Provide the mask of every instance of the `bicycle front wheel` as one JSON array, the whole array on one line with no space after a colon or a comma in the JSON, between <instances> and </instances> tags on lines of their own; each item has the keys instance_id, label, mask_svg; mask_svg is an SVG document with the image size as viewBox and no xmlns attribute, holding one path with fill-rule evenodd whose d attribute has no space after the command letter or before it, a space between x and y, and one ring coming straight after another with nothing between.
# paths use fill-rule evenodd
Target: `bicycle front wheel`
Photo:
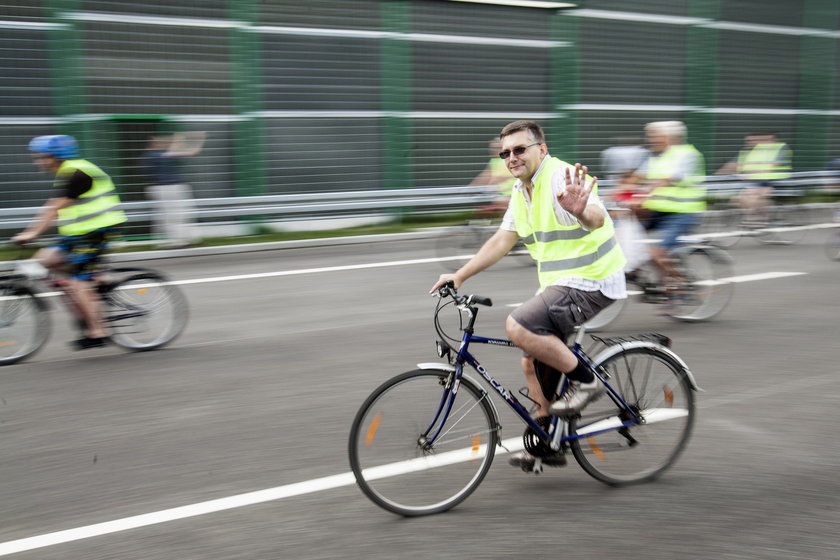
<instances>
[{"instance_id":1,"label":"bicycle front wheel","mask_svg":"<svg viewBox=\"0 0 840 560\"><path fill-rule=\"evenodd\" d=\"M722 248L729 248L737 244L740 238L739 223L740 212L735 209L722 209L720 210L713 210L705 213L702 221L698 229L698 235L707 239L709 243Z\"/></svg>"},{"instance_id":2,"label":"bicycle front wheel","mask_svg":"<svg viewBox=\"0 0 840 560\"><path fill-rule=\"evenodd\" d=\"M642 422L634 422L632 417L613 395L608 393L584 409L581 416L572 418L569 424L569 432L572 437L570 447L576 460L587 473L606 484L617 486L643 482L655 479L675 462L688 442L694 422L694 393L684 368L667 353L653 346L644 346L611 352L595 364L621 399L642 418Z\"/></svg>"},{"instance_id":3,"label":"bicycle front wheel","mask_svg":"<svg viewBox=\"0 0 840 560\"><path fill-rule=\"evenodd\" d=\"M587 332L594 332L602 329L606 327L618 318L626 303L627 299L620 299L615 301L596 315L585 324Z\"/></svg>"},{"instance_id":4,"label":"bicycle front wheel","mask_svg":"<svg viewBox=\"0 0 840 560\"><path fill-rule=\"evenodd\" d=\"M145 272L132 275L109 286L102 295L104 306L104 318L110 329L111 340L116 344L129 350L142 351L160 348L172 342L185 328L188 318L188 307L185 297L177 287L169 283L162 275L152 272Z\"/></svg>"},{"instance_id":5,"label":"bicycle front wheel","mask_svg":"<svg viewBox=\"0 0 840 560\"><path fill-rule=\"evenodd\" d=\"M760 229L756 238L760 243L782 245L788 245L797 243L803 239L807 233L808 213L806 209L795 205L778 207L772 210L770 224L767 228Z\"/></svg>"},{"instance_id":6,"label":"bicycle front wheel","mask_svg":"<svg viewBox=\"0 0 840 560\"><path fill-rule=\"evenodd\" d=\"M24 285L14 282L0 283L0 365L9 365L20 361L36 353L48 339L51 328L48 308L47 304L37 298L35 293Z\"/></svg>"},{"instance_id":7,"label":"bicycle front wheel","mask_svg":"<svg viewBox=\"0 0 840 560\"><path fill-rule=\"evenodd\" d=\"M732 275L731 259L726 251L710 246L695 246L680 250L677 254L681 273L685 279L685 293L681 294L669 316L677 321L696 322L708 320L720 313L726 306L730 300L734 291L734 285L729 279Z\"/></svg>"},{"instance_id":8,"label":"bicycle front wheel","mask_svg":"<svg viewBox=\"0 0 840 560\"><path fill-rule=\"evenodd\" d=\"M365 495L382 508L402 516L419 516L446 511L467 498L478 486L490 468L498 441L497 419L488 394L466 378L462 379L446 423L441 427L438 415L455 373L441 370L416 370L401 374L380 386L367 399L358 412L352 425L349 442L350 463L358 485Z\"/></svg>"}]
</instances>

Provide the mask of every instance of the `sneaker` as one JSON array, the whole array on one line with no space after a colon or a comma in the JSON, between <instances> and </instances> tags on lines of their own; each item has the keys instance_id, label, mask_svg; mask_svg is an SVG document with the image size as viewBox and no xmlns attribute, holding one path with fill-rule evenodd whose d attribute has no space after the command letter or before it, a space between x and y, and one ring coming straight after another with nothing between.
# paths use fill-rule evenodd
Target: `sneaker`
<instances>
[{"instance_id":1,"label":"sneaker","mask_svg":"<svg viewBox=\"0 0 840 560\"><path fill-rule=\"evenodd\" d=\"M517 453L512 454L508 461L510 465L518 467L527 472L532 472L537 459L526 451L522 451ZM546 466L555 467L562 467L568 463L563 452L558 452L542 458L542 464Z\"/></svg>"},{"instance_id":2,"label":"sneaker","mask_svg":"<svg viewBox=\"0 0 840 560\"><path fill-rule=\"evenodd\" d=\"M605 392L605 388L598 378L588 383L572 382L571 391L550 405L549 411L552 415L564 417L571 416L578 413L587 405L601 396Z\"/></svg>"},{"instance_id":3,"label":"sneaker","mask_svg":"<svg viewBox=\"0 0 840 560\"><path fill-rule=\"evenodd\" d=\"M71 344L72 347L78 350L82 350L91 348L95 348L104 347L109 340L108 337L97 338L83 337L82 338L72 341Z\"/></svg>"}]
</instances>

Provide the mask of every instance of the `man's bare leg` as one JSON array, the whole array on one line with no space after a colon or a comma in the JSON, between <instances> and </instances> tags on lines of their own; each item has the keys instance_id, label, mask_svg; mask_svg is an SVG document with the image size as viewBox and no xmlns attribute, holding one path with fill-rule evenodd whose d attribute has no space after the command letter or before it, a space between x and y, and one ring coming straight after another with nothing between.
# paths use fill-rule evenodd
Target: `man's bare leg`
<instances>
[{"instance_id":1,"label":"man's bare leg","mask_svg":"<svg viewBox=\"0 0 840 560\"><path fill-rule=\"evenodd\" d=\"M65 281L65 289L68 295L75 305L87 325L86 331L89 338L103 338L108 336L107 332L104 327L101 317L101 312L97 294L93 287L93 282L68 278Z\"/></svg>"},{"instance_id":2,"label":"man's bare leg","mask_svg":"<svg viewBox=\"0 0 840 560\"><path fill-rule=\"evenodd\" d=\"M538 335L521 326L516 320L509 316L506 322L506 329L508 337L513 343L535 359L561 372L571 372L578 364L578 360L562 339L552 335ZM538 385L535 372L533 372L533 376ZM525 371L526 379L530 376ZM529 392L532 390L529 384ZM542 395L541 391L537 394Z\"/></svg>"}]
</instances>

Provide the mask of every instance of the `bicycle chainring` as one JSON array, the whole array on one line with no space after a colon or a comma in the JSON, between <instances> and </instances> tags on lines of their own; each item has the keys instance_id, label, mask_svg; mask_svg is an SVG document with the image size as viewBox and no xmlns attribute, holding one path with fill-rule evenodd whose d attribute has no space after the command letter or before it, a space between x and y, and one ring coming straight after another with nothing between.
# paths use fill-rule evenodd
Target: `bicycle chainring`
<instances>
[{"instance_id":1,"label":"bicycle chainring","mask_svg":"<svg viewBox=\"0 0 840 560\"><path fill-rule=\"evenodd\" d=\"M525 450L534 457L546 457L557 453L550 448L548 442L543 441L530 425L528 426L523 435L523 441ZM550 428L551 418L547 416L535 419L536 421L547 433Z\"/></svg>"}]
</instances>

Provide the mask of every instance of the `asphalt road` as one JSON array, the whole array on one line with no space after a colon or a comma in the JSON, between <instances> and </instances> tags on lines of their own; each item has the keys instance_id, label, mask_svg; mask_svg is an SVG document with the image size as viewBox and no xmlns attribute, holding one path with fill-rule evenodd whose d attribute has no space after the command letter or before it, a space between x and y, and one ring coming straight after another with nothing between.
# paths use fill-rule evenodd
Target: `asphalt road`
<instances>
[{"instance_id":1,"label":"asphalt road","mask_svg":"<svg viewBox=\"0 0 840 560\"><path fill-rule=\"evenodd\" d=\"M54 309L55 332L47 348L26 362L0 369L0 554L26 560L387 559L553 557L577 559L840 559L840 453L835 434L840 426L837 329L840 312L840 263L829 261L821 250L826 231L814 231L796 247L766 247L744 238L732 251L738 275L796 271L802 275L739 283L732 303L714 322L682 325L656 315L652 306L632 302L609 333L661 332L670 336L702 387L695 433L683 458L659 482L616 490L593 480L574 464L534 477L510 467L500 454L479 490L448 514L403 520L371 504L348 479L347 437L351 419L364 397L382 381L423 361L434 361L433 299L425 294L442 270L428 241L418 240L161 260L147 263L181 281L192 308L189 329L169 349L132 355L113 348L75 353L65 349L71 335L64 310ZM526 299L535 289L534 270L504 261L466 284L464 290L492 297L495 305L480 316L481 333L501 337L508 306ZM481 362L510 388L522 386L516 350L481 347ZM521 432L519 421L502 412L506 438Z\"/></svg>"}]
</instances>

